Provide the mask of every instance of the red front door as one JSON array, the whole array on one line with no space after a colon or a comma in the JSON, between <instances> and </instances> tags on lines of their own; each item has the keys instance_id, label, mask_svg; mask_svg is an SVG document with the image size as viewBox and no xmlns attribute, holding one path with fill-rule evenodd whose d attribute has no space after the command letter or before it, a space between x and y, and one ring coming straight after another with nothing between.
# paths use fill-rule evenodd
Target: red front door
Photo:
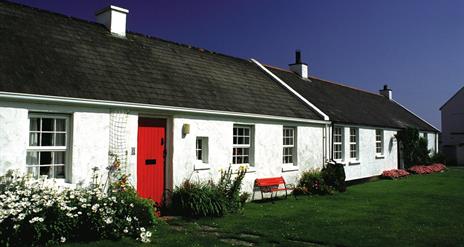
<instances>
[{"instance_id":1,"label":"red front door","mask_svg":"<svg viewBox=\"0 0 464 247\"><path fill-rule=\"evenodd\" d=\"M138 142L137 165L137 190L140 196L151 199L157 203L162 204L164 187L164 177L166 146L166 119L139 118L138 129Z\"/></svg>"}]
</instances>

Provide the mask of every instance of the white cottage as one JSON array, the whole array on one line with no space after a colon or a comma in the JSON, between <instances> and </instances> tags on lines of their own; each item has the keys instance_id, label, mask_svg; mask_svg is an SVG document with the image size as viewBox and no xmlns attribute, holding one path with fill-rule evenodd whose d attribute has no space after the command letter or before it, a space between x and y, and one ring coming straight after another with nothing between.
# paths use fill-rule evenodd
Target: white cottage
<instances>
[{"instance_id":1,"label":"white cottage","mask_svg":"<svg viewBox=\"0 0 464 247\"><path fill-rule=\"evenodd\" d=\"M320 168L331 158L347 163L346 170L349 180L379 175L382 170L398 167L397 146L393 134L406 126L415 126L430 134L431 143L436 141L434 128L390 99L307 76L307 68L298 60L290 71L264 66L256 60L246 60L126 31L126 17L128 10L112 6L97 12L97 24L12 3L0 1L0 174L12 168L26 171L36 176L45 175L68 184L90 182L93 167L99 167L102 174L113 158L110 154L119 156L131 176L131 180L141 195L162 203L165 194L186 179L210 180L219 178L220 170L232 165L235 169L244 164L249 167L244 183L244 190L252 191L255 178L284 176L288 182L294 183L301 172L311 168Z\"/></svg>"}]
</instances>

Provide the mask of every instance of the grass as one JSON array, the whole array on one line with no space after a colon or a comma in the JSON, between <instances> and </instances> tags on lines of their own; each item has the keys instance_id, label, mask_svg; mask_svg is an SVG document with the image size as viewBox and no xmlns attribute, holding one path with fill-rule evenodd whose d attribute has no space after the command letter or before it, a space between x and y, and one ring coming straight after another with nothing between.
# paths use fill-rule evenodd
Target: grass
<instances>
[{"instance_id":1,"label":"grass","mask_svg":"<svg viewBox=\"0 0 464 247\"><path fill-rule=\"evenodd\" d=\"M346 193L340 193L330 196L301 197L284 200L278 200L274 203L248 203L242 213L221 218L207 218L195 220L178 219L167 224L163 223L158 226L151 243L154 246L223 246L231 243L219 239L234 239L235 243L240 240L259 245L298 246L306 244L348 246L464 246L464 169L453 168L444 173L409 177L399 180L384 180L351 186ZM127 238L116 242L106 241L87 243L91 246L136 246L140 244ZM71 244L67 246L83 246L83 244Z\"/></svg>"}]
</instances>

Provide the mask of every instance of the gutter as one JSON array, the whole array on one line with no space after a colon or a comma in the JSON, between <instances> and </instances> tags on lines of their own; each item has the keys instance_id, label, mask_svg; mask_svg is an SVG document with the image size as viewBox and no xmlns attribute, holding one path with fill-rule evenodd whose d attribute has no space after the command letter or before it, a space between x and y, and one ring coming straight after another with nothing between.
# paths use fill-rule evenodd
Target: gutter
<instances>
[{"instance_id":1,"label":"gutter","mask_svg":"<svg viewBox=\"0 0 464 247\"><path fill-rule=\"evenodd\" d=\"M19 93L5 92L0 91L0 99L19 101L34 101L40 103L58 103L73 104L96 107L114 107L143 110L150 110L169 111L185 113L206 114L239 117L244 117L284 121L301 122L306 123L327 124L330 122L323 120L318 120L299 118L279 116L269 115L264 114L246 113L226 111L182 107L159 105L114 101L76 98L70 97L56 96L42 95Z\"/></svg>"}]
</instances>

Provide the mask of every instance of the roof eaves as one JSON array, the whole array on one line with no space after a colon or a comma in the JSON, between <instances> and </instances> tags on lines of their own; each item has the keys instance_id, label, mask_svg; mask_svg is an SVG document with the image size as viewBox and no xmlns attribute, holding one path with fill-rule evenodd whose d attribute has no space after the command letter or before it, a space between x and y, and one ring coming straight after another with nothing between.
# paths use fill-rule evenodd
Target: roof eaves
<instances>
[{"instance_id":1,"label":"roof eaves","mask_svg":"<svg viewBox=\"0 0 464 247\"><path fill-rule=\"evenodd\" d=\"M419 116L417 115L413 112L398 102L392 99L392 102L396 103L398 105L419 119L427 124L438 132L440 132L440 130L433 125L428 122Z\"/></svg>"}]
</instances>

